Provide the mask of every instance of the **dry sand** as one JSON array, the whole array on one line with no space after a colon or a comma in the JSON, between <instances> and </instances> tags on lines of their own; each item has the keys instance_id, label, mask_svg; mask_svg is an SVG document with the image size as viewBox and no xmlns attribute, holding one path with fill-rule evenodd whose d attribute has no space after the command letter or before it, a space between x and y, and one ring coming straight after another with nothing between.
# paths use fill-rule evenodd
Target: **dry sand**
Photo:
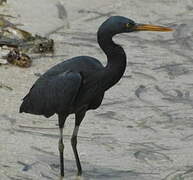
<instances>
[{"instance_id":1,"label":"dry sand","mask_svg":"<svg viewBox=\"0 0 193 180\"><path fill-rule=\"evenodd\" d=\"M11 21L23 24L22 28L31 32L49 36L55 40L56 46L55 57L45 56L34 58L32 67L28 69L23 69L13 66L0 66L0 83L10 87L14 90L1 86L0 92L0 180L34 180L59 179L58 135L57 120L56 115L48 119L43 117L26 114L19 114L18 109L24 96L37 78L34 74L44 72L50 67L68 58L79 55L89 55L101 59L105 65L107 59L96 43L96 31L100 24L108 17L112 15L123 15L141 23L151 23L170 26L176 30L170 33L161 33L147 32L118 35L114 40L124 46L128 59L128 66L124 76L120 82L106 93L102 106L97 110L88 112L81 126L78 141L78 149L84 172L82 179L97 180L193 180L193 91L193 45L193 0L187 0L109 0L105 1L93 0L63 0L59 1L47 0L8 0L8 4L1 8L1 13L10 14L17 17ZM64 132L65 136L65 180L76 179L76 169L75 162L70 144L70 138L74 124L73 116L69 116ZM56 28L58 31L52 34Z\"/></svg>"}]
</instances>

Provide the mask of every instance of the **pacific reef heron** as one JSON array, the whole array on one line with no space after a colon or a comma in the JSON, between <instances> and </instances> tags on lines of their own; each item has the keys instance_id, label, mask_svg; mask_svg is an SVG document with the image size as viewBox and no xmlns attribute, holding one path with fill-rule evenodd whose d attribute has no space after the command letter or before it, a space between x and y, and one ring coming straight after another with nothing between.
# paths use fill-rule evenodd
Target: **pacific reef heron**
<instances>
[{"instance_id":1,"label":"pacific reef heron","mask_svg":"<svg viewBox=\"0 0 193 180\"><path fill-rule=\"evenodd\" d=\"M82 175L82 170L77 149L77 136L80 125L87 111L89 110L98 108L102 102L106 90L107 90L117 83L123 75L126 67L126 55L122 47L114 43L112 39L113 36L120 33L126 33L138 31L164 31L162 32L172 31L172 28L147 24L139 24L128 18L120 16L112 16L105 21L98 29L97 36L98 44L107 56L107 62L106 66L103 66L100 61L92 57L86 56L79 56L64 61L56 65L43 74L34 84L27 95L23 99L20 109L20 113L24 112L39 115L43 115L48 118L56 113L58 115L59 129L60 135L58 148L60 155L60 170L61 176L64 176L64 168L63 151L64 147L63 142L63 129L65 121L69 114L75 114L75 125L71 139L71 143L75 158L78 171L78 175Z\"/></svg>"}]
</instances>

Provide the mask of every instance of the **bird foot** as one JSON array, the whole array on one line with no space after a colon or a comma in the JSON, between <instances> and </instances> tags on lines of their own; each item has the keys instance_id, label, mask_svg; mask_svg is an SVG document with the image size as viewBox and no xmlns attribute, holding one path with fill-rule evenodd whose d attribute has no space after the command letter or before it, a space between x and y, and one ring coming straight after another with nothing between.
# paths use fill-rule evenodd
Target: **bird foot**
<instances>
[{"instance_id":1,"label":"bird foot","mask_svg":"<svg viewBox=\"0 0 193 180\"><path fill-rule=\"evenodd\" d=\"M82 176L82 170L77 172L77 176Z\"/></svg>"}]
</instances>

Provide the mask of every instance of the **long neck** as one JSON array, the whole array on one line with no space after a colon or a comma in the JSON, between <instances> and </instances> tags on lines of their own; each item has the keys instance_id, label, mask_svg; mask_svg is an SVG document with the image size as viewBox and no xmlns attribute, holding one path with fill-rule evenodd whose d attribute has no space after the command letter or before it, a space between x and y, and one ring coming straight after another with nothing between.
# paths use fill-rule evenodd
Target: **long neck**
<instances>
[{"instance_id":1,"label":"long neck","mask_svg":"<svg viewBox=\"0 0 193 180\"><path fill-rule=\"evenodd\" d=\"M105 33L99 33L98 31L98 41L99 45L106 55L107 57L107 64L105 68L104 69L104 83L102 83L107 85L106 89L110 88L112 86L119 81L121 77L122 77L126 67L126 55L123 49L120 45L115 44L112 39L112 35Z\"/></svg>"}]
</instances>

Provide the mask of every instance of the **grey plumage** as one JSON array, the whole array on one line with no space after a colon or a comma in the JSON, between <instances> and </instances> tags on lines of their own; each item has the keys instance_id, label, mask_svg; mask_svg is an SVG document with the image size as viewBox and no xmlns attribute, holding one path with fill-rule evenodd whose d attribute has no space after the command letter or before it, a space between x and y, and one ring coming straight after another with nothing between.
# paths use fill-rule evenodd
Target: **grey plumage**
<instances>
[{"instance_id":1,"label":"grey plumage","mask_svg":"<svg viewBox=\"0 0 193 180\"><path fill-rule=\"evenodd\" d=\"M81 100L87 103L88 95L85 94L86 97L79 97L78 94L82 90L81 83L88 84L86 85L88 88L92 82L89 82L89 77L93 76L96 71L103 68L102 64L97 60L91 57L85 56L81 56L83 57L78 57L67 60L55 66L49 70L39 78L31 88L29 93L24 97L23 102L20 108L20 112L25 112L38 115L44 115L45 117L49 117L56 113L59 114L67 114L74 113L80 109L88 104L82 104L77 107L76 101L79 105ZM79 100L76 98L82 98Z\"/></svg>"}]
</instances>

